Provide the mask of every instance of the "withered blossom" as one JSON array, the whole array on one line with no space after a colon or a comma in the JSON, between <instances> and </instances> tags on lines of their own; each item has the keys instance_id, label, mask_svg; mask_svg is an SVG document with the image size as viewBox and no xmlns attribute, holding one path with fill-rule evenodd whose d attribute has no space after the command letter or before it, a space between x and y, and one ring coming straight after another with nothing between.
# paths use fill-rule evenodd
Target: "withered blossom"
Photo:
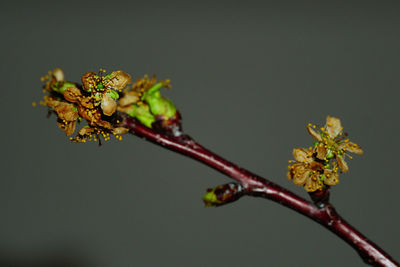
<instances>
[{"instance_id":1,"label":"withered blossom","mask_svg":"<svg viewBox=\"0 0 400 267\"><path fill-rule=\"evenodd\" d=\"M66 134L68 136L72 135L75 129L76 125L76 120L77 120L79 116L77 110L77 108L72 104L68 102L64 101L57 100L56 98L52 97L48 97L47 100L48 106L52 108L57 115L58 117L57 126L58 124L59 128L63 130Z\"/></svg>"},{"instance_id":2,"label":"withered blossom","mask_svg":"<svg viewBox=\"0 0 400 267\"><path fill-rule=\"evenodd\" d=\"M325 126L318 129L315 125L309 124L307 127L308 132L312 137L318 141L315 145L315 149L317 153L317 158L321 160L329 161L330 159L335 158L337 162L339 167L343 172L347 172L349 168L345 160L345 156L347 155L347 152L356 153L354 154L363 155L363 151L360 146L355 143L349 141L349 139L344 136L342 132L343 128L341 124L340 119L334 117L328 116L327 117Z\"/></svg>"},{"instance_id":3,"label":"withered blossom","mask_svg":"<svg viewBox=\"0 0 400 267\"><path fill-rule=\"evenodd\" d=\"M117 100L119 96L116 90L122 90L130 80L130 75L122 71L117 71L107 75L103 75L104 71L101 70L99 74L92 72L85 73L81 79L83 86L71 82L65 81L64 74L61 69L56 68L43 78L44 86L44 91L49 93L40 104L46 105L57 114L59 127L66 132L67 136L72 135L78 123L83 119L87 121L88 125L80 129L76 137L70 139L73 141L80 142L84 142L88 139L99 140L101 135L105 140L110 139L110 135L116 135L119 140L121 135L126 133L125 128L119 127L113 123L117 108Z\"/></svg>"},{"instance_id":4,"label":"withered blossom","mask_svg":"<svg viewBox=\"0 0 400 267\"><path fill-rule=\"evenodd\" d=\"M58 125L68 136L73 134L76 127L82 120L86 120L87 124L79 130L76 136L69 139L76 142L86 142L86 140L100 140L100 136L109 141L111 135L115 135L117 139L121 140L121 136L129 131L120 125L120 114L117 110L137 119L146 126L163 131L167 134L180 134L180 117L173 103L161 95L160 88L170 88L169 80L159 81L154 76L150 79L147 75L143 78L137 79L134 84L128 87L131 82L131 76L123 71L119 70L106 74L104 70L100 69L99 73L89 72L82 75L81 79L82 85L65 80L64 72L57 68L41 79L44 83L43 92L48 94L41 103L49 107L58 117Z\"/></svg>"},{"instance_id":5,"label":"withered blossom","mask_svg":"<svg viewBox=\"0 0 400 267\"><path fill-rule=\"evenodd\" d=\"M296 162L288 167L287 178L293 181L297 186L303 186L309 192L313 192L317 190L322 190L324 187L324 185L334 185L338 183L337 168L329 168L329 166L326 166L320 162L314 160L315 151L311 148L307 149L303 148L297 148L293 150L293 156Z\"/></svg>"},{"instance_id":6,"label":"withered blossom","mask_svg":"<svg viewBox=\"0 0 400 267\"><path fill-rule=\"evenodd\" d=\"M360 155L364 152L358 145L348 140L342 133L343 128L339 119L331 116L327 116L326 125L320 128L311 124L307 125L307 129L309 133L316 141L313 147L307 149L303 148L298 148L293 150L294 163L288 166L287 178L293 181L296 185L303 186L309 192L313 192L324 189L328 186L336 185L339 181L339 167L342 172L348 172L348 166L344 159L348 151Z\"/></svg>"}]
</instances>

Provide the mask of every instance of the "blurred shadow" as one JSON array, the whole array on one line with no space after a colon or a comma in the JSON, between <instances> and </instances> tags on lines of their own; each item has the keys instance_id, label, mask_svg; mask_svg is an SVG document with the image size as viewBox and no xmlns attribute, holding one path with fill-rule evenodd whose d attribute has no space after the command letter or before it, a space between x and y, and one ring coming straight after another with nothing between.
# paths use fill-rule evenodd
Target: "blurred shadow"
<instances>
[{"instance_id":1,"label":"blurred shadow","mask_svg":"<svg viewBox=\"0 0 400 267\"><path fill-rule=\"evenodd\" d=\"M89 264L81 257L75 255L57 252L49 252L37 254L31 253L14 253L16 252L8 253L0 252L0 267L89 267Z\"/></svg>"}]
</instances>

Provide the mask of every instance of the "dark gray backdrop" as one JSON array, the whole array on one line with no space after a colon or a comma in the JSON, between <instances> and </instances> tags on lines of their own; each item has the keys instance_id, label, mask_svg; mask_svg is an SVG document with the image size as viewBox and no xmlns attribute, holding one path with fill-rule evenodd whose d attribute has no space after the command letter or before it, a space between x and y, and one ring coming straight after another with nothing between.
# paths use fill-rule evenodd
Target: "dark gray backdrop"
<instances>
[{"instance_id":1,"label":"dark gray backdrop","mask_svg":"<svg viewBox=\"0 0 400 267\"><path fill-rule=\"evenodd\" d=\"M42 260L69 262L78 266L363 266L360 258L347 244L315 223L277 204L262 199L244 198L234 204L218 208L204 208L201 199L206 188L230 181L226 177L198 163L132 136L126 136L122 142L110 142L99 148L96 144L72 144L58 128L54 117L46 120L46 110L41 107L32 108L31 102L41 99L40 76L56 66L63 67L69 80L79 81L81 74L104 67L108 70L124 69L135 77L156 73L161 79L172 78L173 89L165 93L177 104L183 116L185 130L201 143L233 161L303 195L304 191L285 179L285 170L293 147L308 146L312 141L304 126L309 122L323 124L327 114L340 117L351 138L365 149L365 154L350 161L350 172L341 177L341 183L332 190L332 201L345 218L399 260L399 176L398 172L399 138L400 5L398 1L305 1L181 2L162 1L158 2L30 2L10 1L0 5L1 45L1 112L3 121L1 134L0 227L0 261L24 263Z\"/></svg>"}]
</instances>

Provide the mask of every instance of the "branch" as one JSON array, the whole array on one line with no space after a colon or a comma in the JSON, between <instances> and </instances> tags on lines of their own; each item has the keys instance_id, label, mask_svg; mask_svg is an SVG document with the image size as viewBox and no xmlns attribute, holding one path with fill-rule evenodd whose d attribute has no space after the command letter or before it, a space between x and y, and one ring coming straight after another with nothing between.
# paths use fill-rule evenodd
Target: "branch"
<instances>
[{"instance_id":1,"label":"branch","mask_svg":"<svg viewBox=\"0 0 400 267\"><path fill-rule=\"evenodd\" d=\"M200 145L189 136L185 135L180 132L176 132L171 136L157 132L145 126L136 120L126 115L120 114L123 119L121 126L128 128L132 134L145 139L153 143L192 158L230 177L240 183L244 195L260 197L274 201L296 211L320 224L335 234L346 242L356 250L365 263L375 266L400 266L393 258L349 224L339 215L330 203L322 204L317 206L284 188L261 177L228 161Z\"/></svg>"},{"instance_id":2,"label":"branch","mask_svg":"<svg viewBox=\"0 0 400 267\"><path fill-rule=\"evenodd\" d=\"M169 80L157 82L155 75L150 79L146 76L127 87L131 80L131 76L120 70L107 74L101 68L99 73L89 72L81 76L82 85L66 81L62 69L56 68L41 79L44 83L43 92L48 94L41 103L57 114L57 124L69 137L74 133L77 122L85 119L88 124L79 130L77 135L69 138L74 142L99 141L102 136L104 140L109 140L112 134L121 140L121 134L130 132L149 141L197 160L232 178L238 182L218 186L208 190L203 199L206 205L215 206L223 205L237 200L244 195L266 198L279 203L308 217L325 227L352 246L366 263L376 266L399 266L399 264L380 248L369 240L344 220L340 216L329 202L329 187L338 183L338 168L344 172L348 171L348 166L344 159L347 153L363 154L361 147L345 138L347 134L342 135L342 128L340 119L328 115L326 126L318 129L315 125L308 124L307 130L316 141L314 148L297 148L293 150L294 162L289 168L287 175L296 184L304 187L309 193L314 204L279 186L230 162L201 146L181 130L180 115L173 102L162 96L159 90L161 87L170 88Z\"/></svg>"}]
</instances>

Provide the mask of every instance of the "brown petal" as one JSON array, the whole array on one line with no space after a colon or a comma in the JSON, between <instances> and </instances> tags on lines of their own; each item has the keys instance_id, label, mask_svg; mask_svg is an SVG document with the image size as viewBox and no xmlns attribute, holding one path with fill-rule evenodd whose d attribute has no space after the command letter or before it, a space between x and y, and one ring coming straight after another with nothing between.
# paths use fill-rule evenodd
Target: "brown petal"
<instances>
[{"instance_id":1,"label":"brown petal","mask_svg":"<svg viewBox=\"0 0 400 267\"><path fill-rule=\"evenodd\" d=\"M116 135L121 135L126 133L130 130L124 127L118 127L113 129L113 134Z\"/></svg>"},{"instance_id":2,"label":"brown petal","mask_svg":"<svg viewBox=\"0 0 400 267\"><path fill-rule=\"evenodd\" d=\"M90 127L84 127L80 129L78 133L79 135L84 136L90 135L90 134L94 132L94 129Z\"/></svg>"},{"instance_id":3,"label":"brown petal","mask_svg":"<svg viewBox=\"0 0 400 267\"><path fill-rule=\"evenodd\" d=\"M296 161L299 162L305 163L306 162L310 162L310 158L309 151L303 148L296 148L294 149L293 150L293 156Z\"/></svg>"},{"instance_id":4,"label":"brown petal","mask_svg":"<svg viewBox=\"0 0 400 267\"><path fill-rule=\"evenodd\" d=\"M305 184L308 178L309 180L311 171L309 170L305 170L302 172L298 172L294 174L293 178L293 182L297 185L301 186Z\"/></svg>"},{"instance_id":5,"label":"brown petal","mask_svg":"<svg viewBox=\"0 0 400 267\"><path fill-rule=\"evenodd\" d=\"M62 103L54 108L54 111L57 113L58 117L62 120L70 121L75 121L78 117L78 113L73 104L71 104L66 102L62 102Z\"/></svg>"},{"instance_id":6,"label":"brown petal","mask_svg":"<svg viewBox=\"0 0 400 267\"><path fill-rule=\"evenodd\" d=\"M287 178L290 180L292 180L295 173L299 171L299 169L303 171L304 171L304 164L300 163L295 163L292 165L288 166L289 169L287 173Z\"/></svg>"},{"instance_id":7,"label":"brown petal","mask_svg":"<svg viewBox=\"0 0 400 267\"><path fill-rule=\"evenodd\" d=\"M360 155L364 154L363 153L363 151L361 147L355 143L351 142L347 142L349 143L346 143L345 147L346 151Z\"/></svg>"},{"instance_id":8,"label":"brown petal","mask_svg":"<svg viewBox=\"0 0 400 267\"><path fill-rule=\"evenodd\" d=\"M289 170L288 170L286 175L287 179L292 180L292 173L290 168Z\"/></svg>"},{"instance_id":9,"label":"brown petal","mask_svg":"<svg viewBox=\"0 0 400 267\"><path fill-rule=\"evenodd\" d=\"M317 172L307 179L305 186L306 191L309 192L313 192L321 188L321 183L318 178L319 174L318 172Z\"/></svg>"},{"instance_id":10,"label":"brown petal","mask_svg":"<svg viewBox=\"0 0 400 267\"><path fill-rule=\"evenodd\" d=\"M345 160L344 161L344 156L336 155L336 159L339 167L343 172L347 172L349 169L347 164Z\"/></svg>"},{"instance_id":11,"label":"brown petal","mask_svg":"<svg viewBox=\"0 0 400 267\"><path fill-rule=\"evenodd\" d=\"M126 94L123 97L118 100L118 104L121 106L126 106L128 105L137 103L139 100L139 99L138 95L134 92L130 92Z\"/></svg>"},{"instance_id":12,"label":"brown petal","mask_svg":"<svg viewBox=\"0 0 400 267\"><path fill-rule=\"evenodd\" d=\"M80 105L78 107L78 111L80 116L88 121L91 126L95 125L97 121L101 120L101 113L99 110L95 109L88 109Z\"/></svg>"},{"instance_id":13,"label":"brown petal","mask_svg":"<svg viewBox=\"0 0 400 267\"><path fill-rule=\"evenodd\" d=\"M110 80L108 84L106 85L109 85L113 87L113 89L118 90L122 90L127 84L131 83L131 76L123 71L120 70L112 72Z\"/></svg>"},{"instance_id":14,"label":"brown petal","mask_svg":"<svg viewBox=\"0 0 400 267\"><path fill-rule=\"evenodd\" d=\"M327 168L324 172L325 177L324 182L327 185L331 185L329 186L335 185L339 182L338 178L338 174L332 171L333 170L327 170Z\"/></svg>"},{"instance_id":15,"label":"brown petal","mask_svg":"<svg viewBox=\"0 0 400 267\"><path fill-rule=\"evenodd\" d=\"M106 93L104 93L102 97L101 103L101 107L105 115L110 116L114 113L115 113L116 109L117 109L117 105L116 101L112 98Z\"/></svg>"},{"instance_id":16,"label":"brown petal","mask_svg":"<svg viewBox=\"0 0 400 267\"><path fill-rule=\"evenodd\" d=\"M76 103L77 101L78 103L79 98L82 97L82 93L81 92L78 88L70 87L71 88L67 88L64 92L64 98L70 102Z\"/></svg>"},{"instance_id":17,"label":"brown petal","mask_svg":"<svg viewBox=\"0 0 400 267\"><path fill-rule=\"evenodd\" d=\"M332 117L328 115L326 121L326 129L328 133L328 136L333 139L341 132L343 128L341 125L340 119L335 117Z\"/></svg>"},{"instance_id":18,"label":"brown petal","mask_svg":"<svg viewBox=\"0 0 400 267\"><path fill-rule=\"evenodd\" d=\"M47 106L54 109L55 107L59 106L62 102L53 97L48 97L47 96L46 101Z\"/></svg>"},{"instance_id":19,"label":"brown petal","mask_svg":"<svg viewBox=\"0 0 400 267\"><path fill-rule=\"evenodd\" d=\"M57 122L58 125L60 129L62 129L66 134L66 136L68 136L72 135L75 129L76 125L76 121L71 121L73 122L66 123L66 124L61 122Z\"/></svg>"},{"instance_id":20,"label":"brown petal","mask_svg":"<svg viewBox=\"0 0 400 267\"><path fill-rule=\"evenodd\" d=\"M129 114L134 110L132 109L134 109L132 105L130 105L128 106L123 107L119 106L117 108L118 111L123 112Z\"/></svg>"},{"instance_id":21,"label":"brown petal","mask_svg":"<svg viewBox=\"0 0 400 267\"><path fill-rule=\"evenodd\" d=\"M324 160L326 157L327 153L327 149L326 149L324 144L320 144L315 148L317 153L317 158L322 159L320 160Z\"/></svg>"},{"instance_id":22,"label":"brown petal","mask_svg":"<svg viewBox=\"0 0 400 267\"><path fill-rule=\"evenodd\" d=\"M56 81L56 82L63 81L64 81L64 71L63 73L62 69L58 68L56 68L52 71L52 75Z\"/></svg>"},{"instance_id":23,"label":"brown petal","mask_svg":"<svg viewBox=\"0 0 400 267\"><path fill-rule=\"evenodd\" d=\"M81 78L81 81L83 85L83 87L87 90L89 90L95 87L96 85L95 79L96 73L92 72L87 72L89 73L85 73Z\"/></svg>"},{"instance_id":24,"label":"brown petal","mask_svg":"<svg viewBox=\"0 0 400 267\"><path fill-rule=\"evenodd\" d=\"M85 97L81 98L81 99L79 103L81 103L79 104L86 108L91 109L95 108L94 107L93 99L92 99L88 97Z\"/></svg>"},{"instance_id":25,"label":"brown petal","mask_svg":"<svg viewBox=\"0 0 400 267\"><path fill-rule=\"evenodd\" d=\"M314 130L311 125L308 125L307 128L309 134L315 139L321 142L322 141L322 137L315 131Z\"/></svg>"},{"instance_id":26,"label":"brown petal","mask_svg":"<svg viewBox=\"0 0 400 267\"><path fill-rule=\"evenodd\" d=\"M68 136L72 135L75 130L76 126L76 121L74 121L70 122L67 126L66 131L65 129L66 135L67 136Z\"/></svg>"},{"instance_id":27,"label":"brown petal","mask_svg":"<svg viewBox=\"0 0 400 267\"><path fill-rule=\"evenodd\" d=\"M103 128L111 130L112 128L112 124L110 122L103 120L99 120L96 122L96 126L97 125Z\"/></svg>"}]
</instances>

